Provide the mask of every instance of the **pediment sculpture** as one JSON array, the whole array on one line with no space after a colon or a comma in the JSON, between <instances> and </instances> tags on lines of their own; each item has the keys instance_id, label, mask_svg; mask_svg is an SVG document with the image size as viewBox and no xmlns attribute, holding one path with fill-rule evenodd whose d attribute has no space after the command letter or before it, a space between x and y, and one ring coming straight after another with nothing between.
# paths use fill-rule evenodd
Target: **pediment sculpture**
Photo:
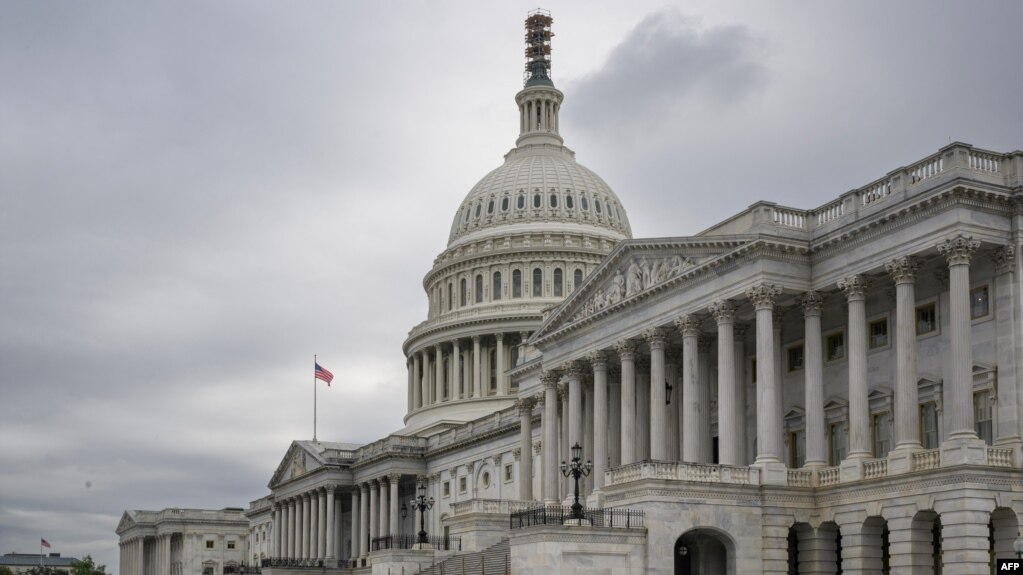
<instances>
[{"instance_id":1,"label":"pediment sculpture","mask_svg":"<svg viewBox=\"0 0 1023 575\"><path fill-rule=\"evenodd\" d=\"M584 302L578 314L573 317L574 321L584 318L673 278L696 265L691 258L678 255L659 258L649 258L642 256L633 259L628 265L616 270L610 284L596 289L593 296Z\"/></svg>"}]
</instances>

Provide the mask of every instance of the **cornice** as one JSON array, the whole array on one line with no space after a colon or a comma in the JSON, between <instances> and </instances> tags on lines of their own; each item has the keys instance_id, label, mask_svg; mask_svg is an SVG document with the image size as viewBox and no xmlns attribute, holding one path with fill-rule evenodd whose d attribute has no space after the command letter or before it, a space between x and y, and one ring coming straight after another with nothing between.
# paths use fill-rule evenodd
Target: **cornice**
<instances>
[{"instance_id":1,"label":"cornice","mask_svg":"<svg viewBox=\"0 0 1023 575\"><path fill-rule=\"evenodd\" d=\"M526 248L510 248L505 251L489 251L482 254L476 254L448 262L438 263L425 275L422 286L427 289L436 282L443 278L488 266L527 263L537 261L566 260L570 263L575 262L598 263L610 252L596 248L567 248L563 246L542 246Z\"/></svg>"},{"instance_id":2,"label":"cornice","mask_svg":"<svg viewBox=\"0 0 1023 575\"><path fill-rule=\"evenodd\" d=\"M498 327L495 323L508 323L514 321L534 322L539 323L542 319L542 308L533 312L529 311L509 314L497 314L480 317L466 318L450 323L443 323L432 326L420 332L414 333L416 329L434 320L429 320L418 325L411 330L403 345L403 350L407 357L413 349L421 345L432 345L436 343L446 343L451 339L451 335L446 335L438 342L434 342L428 338L439 333L443 333L476 326ZM474 335L490 335L495 331L491 329L487 332L471 333L458 337L470 337ZM518 328L510 328L505 331L523 331Z\"/></svg>"}]
</instances>

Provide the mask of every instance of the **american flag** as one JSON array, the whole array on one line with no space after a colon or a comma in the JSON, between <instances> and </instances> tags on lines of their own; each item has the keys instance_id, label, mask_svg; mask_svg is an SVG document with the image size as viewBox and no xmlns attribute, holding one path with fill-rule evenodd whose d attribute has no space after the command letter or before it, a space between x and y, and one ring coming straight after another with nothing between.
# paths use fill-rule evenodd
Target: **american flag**
<instances>
[{"instance_id":1,"label":"american flag","mask_svg":"<svg viewBox=\"0 0 1023 575\"><path fill-rule=\"evenodd\" d=\"M42 538L41 539L41 544L40 542L41 547L51 548L51 547L50 543L46 540Z\"/></svg>"},{"instance_id":2,"label":"american flag","mask_svg":"<svg viewBox=\"0 0 1023 575\"><path fill-rule=\"evenodd\" d=\"M314 375L315 379L321 380L326 382L329 388L331 382L334 377L332 373L321 366L317 363L315 363Z\"/></svg>"}]
</instances>

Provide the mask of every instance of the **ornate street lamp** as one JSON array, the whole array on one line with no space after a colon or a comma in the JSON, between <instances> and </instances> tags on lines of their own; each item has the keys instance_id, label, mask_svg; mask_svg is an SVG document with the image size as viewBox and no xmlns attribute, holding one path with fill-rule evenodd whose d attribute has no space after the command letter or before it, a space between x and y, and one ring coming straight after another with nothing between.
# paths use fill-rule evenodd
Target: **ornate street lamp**
<instances>
[{"instance_id":1,"label":"ornate street lamp","mask_svg":"<svg viewBox=\"0 0 1023 575\"><path fill-rule=\"evenodd\" d=\"M1019 537L1013 541L1013 548L1016 553L1018 558L1023 559L1023 537Z\"/></svg>"},{"instance_id":2,"label":"ornate street lamp","mask_svg":"<svg viewBox=\"0 0 1023 575\"><path fill-rule=\"evenodd\" d=\"M418 496L410 501L409 504L413 509L420 512L420 530L418 534L418 544L428 544L427 533L425 529L425 511L432 508L435 502L434 497L427 498L426 493L426 484L421 482L417 487ZM403 502L401 510L401 515L403 519L407 517L408 509Z\"/></svg>"},{"instance_id":3,"label":"ornate street lamp","mask_svg":"<svg viewBox=\"0 0 1023 575\"><path fill-rule=\"evenodd\" d=\"M574 477L574 502L571 507L572 511L571 518L575 520L580 520L584 518L582 511L583 506L579 502L579 479L589 475L592 469L592 461L587 461L582 464L582 448L578 442L571 449L572 458L570 463L562 462L560 468L563 474L566 478L570 476Z\"/></svg>"}]
</instances>

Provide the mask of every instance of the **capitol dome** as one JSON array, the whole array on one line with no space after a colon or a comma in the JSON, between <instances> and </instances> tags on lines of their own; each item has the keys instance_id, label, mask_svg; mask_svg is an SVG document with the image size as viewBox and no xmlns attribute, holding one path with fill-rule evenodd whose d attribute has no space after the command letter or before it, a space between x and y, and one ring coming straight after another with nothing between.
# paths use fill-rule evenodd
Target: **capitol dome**
<instances>
[{"instance_id":1,"label":"capitol dome","mask_svg":"<svg viewBox=\"0 0 1023 575\"><path fill-rule=\"evenodd\" d=\"M519 134L514 148L505 155L503 164L483 177L471 190L456 211L446 248L438 255L422 283L429 300L427 319L411 329L403 347L407 360L409 387L405 434L429 435L509 407L517 397L509 373L522 367L529 335L542 324L545 311L557 306L593 272L619 241L631 238L631 229L624 207L609 186L592 171L576 162L574 152L565 146L558 128L563 95L550 80L550 14L535 12L527 18L527 77L524 88L515 97L519 115Z\"/></svg>"}]
</instances>

